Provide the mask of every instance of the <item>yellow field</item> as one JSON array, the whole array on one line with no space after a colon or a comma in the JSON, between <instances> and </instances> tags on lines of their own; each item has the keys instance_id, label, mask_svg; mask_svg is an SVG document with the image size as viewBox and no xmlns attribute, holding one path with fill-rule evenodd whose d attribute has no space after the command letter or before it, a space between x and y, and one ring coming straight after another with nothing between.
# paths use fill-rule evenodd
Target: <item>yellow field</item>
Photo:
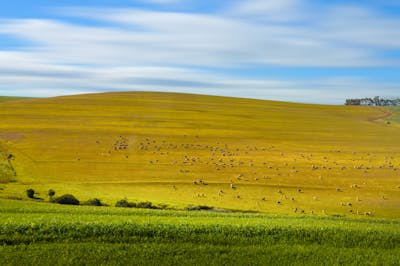
<instances>
[{"instance_id":1,"label":"yellow field","mask_svg":"<svg viewBox=\"0 0 400 266\"><path fill-rule=\"evenodd\" d=\"M25 190L32 187L44 198L51 187L59 195L70 192L82 200L97 197L110 204L125 197L131 200L146 200L181 208L190 205L207 205L230 209L250 210L272 213L301 213L319 215L331 215L335 214L357 217L369 212L375 217L400 218L400 123L395 109L384 109L369 107L311 105L244 99L165 93L148 93L134 92L83 95L42 99L30 99L0 103L0 143L3 155L11 153L16 157L10 160L17 173L14 182L0 184L0 197L25 197ZM394 113L387 123L384 118L390 110Z\"/></svg>"}]
</instances>

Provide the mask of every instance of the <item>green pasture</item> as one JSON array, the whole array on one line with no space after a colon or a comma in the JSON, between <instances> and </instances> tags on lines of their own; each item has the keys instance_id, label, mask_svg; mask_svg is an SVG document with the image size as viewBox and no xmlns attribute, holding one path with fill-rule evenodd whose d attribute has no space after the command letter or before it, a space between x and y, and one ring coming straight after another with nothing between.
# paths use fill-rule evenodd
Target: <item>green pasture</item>
<instances>
[{"instance_id":1,"label":"green pasture","mask_svg":"<svg viewBox=\"0 0 400 266\"><path fill-rule=\"evenodd\" d=\"M135 265L267 265L397 265L400 258L400 222L393 220L369 219L352 219L328 216L322 217L274 215L193 211L150 210L101 207L67 206L45 203L4 200L0 200L0 265L7 265Z\"/></svg>"}]
</instances>

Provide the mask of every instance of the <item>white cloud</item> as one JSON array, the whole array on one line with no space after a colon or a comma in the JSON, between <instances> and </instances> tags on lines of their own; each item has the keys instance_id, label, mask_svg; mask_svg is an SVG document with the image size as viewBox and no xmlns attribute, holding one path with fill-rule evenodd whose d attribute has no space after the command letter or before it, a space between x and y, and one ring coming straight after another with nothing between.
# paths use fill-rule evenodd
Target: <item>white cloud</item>
<instances>
[{"instance_id":1,"label":"white cloud","mask_svg":"<svg viewBox=\"0 0 400 266\"><path fill-rule=\"evenodd\" d=\"M232 14L242 16L250 16L254 19L255 18L260 20L280 22L290 21L294 21L302 19L307 10L305 1L300 0L249 0L245 1L239 1L229 10Z\"/></svg>"},{"instance_id":2,"label":"white cloud","mask_svg":"<svg viewBox=\"0 0 400 266\"><path fill-rule=\"evenodd\" d=\"M368 84L367 80L345 79L296 81L287 81L267 78L256 80L235 77L228 74L223 76L195 70L193 68L240 68L244 66L333 67L400 66L399 58L387 59L379 55L387 49L400 50L400 19L384 17L371 10L357 6L326 6L318 12L308 4L300 0L266 1L253 0L239 2L219 13L201 14L153 11L138 9L96 9L72 8L64 10L64 15L100 21L89 26L65 19L0 19L0 34L6 34L25 41L28 45L22 49L11 51L0 51L0 94L5 94L9 88L25 93L31 95L71 93L110 90L153 90L195 92L278 99L283 100L313 101L336 98L337 103L352 92L358 95L375 94L379 87L388 95L398 89L390 85Z\"/></svg>"}]
</instances>

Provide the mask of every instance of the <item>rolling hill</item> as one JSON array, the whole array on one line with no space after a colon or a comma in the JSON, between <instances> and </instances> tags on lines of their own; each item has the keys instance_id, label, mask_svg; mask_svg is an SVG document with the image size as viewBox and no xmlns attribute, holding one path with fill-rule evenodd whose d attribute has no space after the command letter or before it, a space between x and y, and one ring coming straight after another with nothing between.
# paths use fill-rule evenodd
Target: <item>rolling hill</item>
<instances>
[{"instance_id":1,"label":"rolling hill","mask_svg":"<svg viewBox=\"0 0 400 266\"><path fill-rule=\"evenodd\" d=\"M400 135L399 110L368 107L314 105L258 100L172 93L132 92L82 95L0 102L0 124L1 170L0 198L26 198L25 191L29 188L35 189L40 197L47 199L47 190L54 189L58 195L70 193L83 200L96 197L110 204L122 198L166 204L178 208L194 205L207 205L225 209L248 210L268 213L360 216L369 215L380 218L400 218Z\"/></svg>"}]
</instances>

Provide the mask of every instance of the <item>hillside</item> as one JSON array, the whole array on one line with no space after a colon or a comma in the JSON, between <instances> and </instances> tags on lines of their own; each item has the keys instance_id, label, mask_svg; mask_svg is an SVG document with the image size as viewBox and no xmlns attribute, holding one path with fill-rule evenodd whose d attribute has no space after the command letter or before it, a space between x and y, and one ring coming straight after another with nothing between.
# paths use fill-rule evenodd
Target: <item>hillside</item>
<instances>
[{"instance_id":1,"label":"hillside","mask_svg":"<svg viewBox=\"0 0 400 266\"><path fill-rule=\"evenodd\" d=\"M24 97L8 96L0 96L0 103L3 102L14 101L23 100L30 99L32 98Z\"/></svg>"},{"instance_id":2,"label":"hillside","mask_svg":"<svg viewBox=\"0 0 400 266\"><path fill-rule=\"evenodd\" d=\"M25 189L34 188L44 199L50 187L59 194L71 193L83 200L97 197L110 204L125 197L131 200L146 200L181 208L190 205L207 205L230 209L249 210L272 213L301 213L319 215L343 215L355 217L370 213L375 217L400 218L400 185L399 181L400 163L400 126L395 117L390 117L390 124L380 118L387 117L387 109L369 107L312 105L245 99L166 93L151 93L134 92L95 94L4 102L0 103L0 143L4 165L8 165L15 170L17 176L4 179L0 185L0 197L26 198Z\"/></svg>"}]
</instances>

